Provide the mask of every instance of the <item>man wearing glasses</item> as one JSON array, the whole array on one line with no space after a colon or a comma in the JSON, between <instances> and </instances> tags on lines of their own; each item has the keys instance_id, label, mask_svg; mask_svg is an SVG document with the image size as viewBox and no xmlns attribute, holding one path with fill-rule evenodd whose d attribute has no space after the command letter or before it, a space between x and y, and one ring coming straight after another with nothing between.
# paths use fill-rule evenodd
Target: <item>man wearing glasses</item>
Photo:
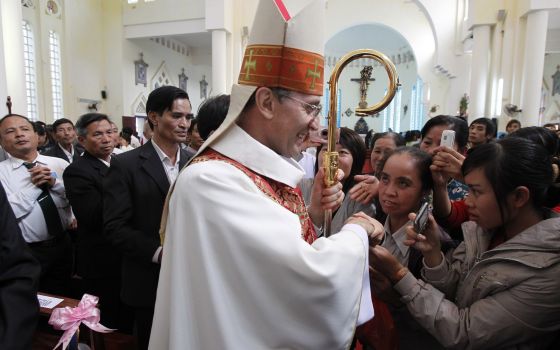
<instances>
[{"instance_id":1,"label":"man wearing glasses","mask_svg":"<svg viewBox=\"0 0 560 350\"><path fill-rule=\"evenodd\" d=\"M316 35L324 25L325 1L309 0L290 3L301 7L286 24L276 6L283 1L264 0L259 3L238 81L233 87L228 115L222 124L201 147L198 154L181 173L169 196L168 211L164 213L162 224L165 229L164 251L150 344L150 349L340 349L350 347L356 326L370 319L373 313L368 274L368 240L374 243L383 231L382 225L362 213L350 218L340 232L329 238L318 238L313 224L321 226L325 209L337 209L344 197L341 183L324 188L321 170L313 192L310 207L306 208L297 186L303 175L303 170L294 159L311 133L318 131L321 96L323 92L323 38Z\"/></svg>"},{"instance_id":2,"label":"man wearing glasses","mask_svg":"<svg viewBox=\"0 0 560 350\"><path fill-rule=\"evenodd\" d=\"M106 236L122 255L122 268L121 297L123 302L134 309L135 328L139 349L147 349L155 301L162 251L159 233L160 221L167 192L176 179L180 169L185 165L188 159L186 152L181 149L180 144L185 142L191 116L191 105L186 92L173 86L164 86L151 91L146 104L147 118L154 132L151 140L136 149L123 153L112 159L108 173L104 180L103 194L104 202L103 208L105 232Z\"/></svg>"}]
</instances>

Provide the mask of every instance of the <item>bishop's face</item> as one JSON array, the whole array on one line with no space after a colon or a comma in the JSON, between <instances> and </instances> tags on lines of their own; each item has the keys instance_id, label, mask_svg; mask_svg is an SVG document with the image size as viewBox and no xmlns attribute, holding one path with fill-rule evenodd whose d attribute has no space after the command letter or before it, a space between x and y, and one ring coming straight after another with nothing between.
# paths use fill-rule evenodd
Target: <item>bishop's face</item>
<instances>
[{"instance_id":1,"label":"bishop's face","mask_svg":"<svg viewBox=\"0 0 560 350\"><path fill-rule=\"evenodd\" d=\"M279 154L286 157L294 157L300 154L304 144L308 141L312 132L317 132L319 128L319 124L320 96L310 95L295 92L291 92L286 96L275 96L279 101L279 108L275 110L275 115L272 121L274 133L271 138L269 147Z\"/></svg>"}]
</instances>

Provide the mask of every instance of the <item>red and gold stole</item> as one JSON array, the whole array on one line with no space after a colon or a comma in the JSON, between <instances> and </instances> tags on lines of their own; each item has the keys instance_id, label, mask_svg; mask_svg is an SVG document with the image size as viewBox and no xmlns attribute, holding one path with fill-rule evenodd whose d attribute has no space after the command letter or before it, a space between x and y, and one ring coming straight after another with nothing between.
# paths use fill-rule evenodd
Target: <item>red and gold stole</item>
<instances>
[{"instance_id":1,"label":"red and gold stole","mask_svg":"<svg viewBox=\"0 0 560 350\"><path fill-rule=\"evenodd\" d=\"M212 160L216 160L223 161L235 167L240 170L251 179L260 190L271 199L298 216L301 226L301 235L304 240L310 244L313 243L317 236L303 200L301 192L299 188L292 188L289 186L258 174L252 171L238 162L223 155L212 149L207 149L194 159L191 164Z\"/></svg>"}]
</instances>

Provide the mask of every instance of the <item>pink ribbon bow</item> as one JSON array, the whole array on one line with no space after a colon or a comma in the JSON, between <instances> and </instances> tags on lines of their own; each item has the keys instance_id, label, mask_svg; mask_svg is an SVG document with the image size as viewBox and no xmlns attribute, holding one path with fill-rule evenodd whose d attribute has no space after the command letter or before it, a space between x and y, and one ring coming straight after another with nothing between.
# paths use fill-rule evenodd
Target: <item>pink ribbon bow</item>
<instances>
[{"instance_id":1,"label":"pink ribbon bow","mask_svg":"<svg viewBox=\"0 0 560 350\"><path fill-rule=\"evenodd\" d=\"M81 323L82 323L91 329L97 332L106 333L114 331L114 329L110 329L105 327L99 323L100 319L100 310L96 308L99 298L88 294L84 294L77 307L73 308L69 307L59 308L54 309L48 322L51 325L56 329L65 331L57 344L53 349L56 349L62 342L62 350L66 349L72 337L78 329Z\"/></svg>"}]
</instances>

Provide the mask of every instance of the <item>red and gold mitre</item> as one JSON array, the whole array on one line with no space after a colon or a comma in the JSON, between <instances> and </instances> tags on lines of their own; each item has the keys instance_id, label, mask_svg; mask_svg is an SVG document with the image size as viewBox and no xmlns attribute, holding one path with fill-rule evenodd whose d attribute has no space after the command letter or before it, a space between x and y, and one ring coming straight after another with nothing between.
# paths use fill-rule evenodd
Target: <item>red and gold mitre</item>
<instances>
[{"instance_id":1,"label":"red and gold mitre","mask_svg":"<svg viewBox=\"0 0 560 350\"><path fill-rule=\"evenodd\" d=\"M276 87L307 94L318 95L323 95L324 67L324 35L325 5L324 1L314 0L263 0L259 2L250 36L241 67L238 83L242 85Z\"/></svg>"},{"instance_id":2,"label":"red and gold mitre","mask_svg":"<svg viewBox=\"0 0 560 350\"><path fill-rule=\"evenodd\" d=\"M230 127L235 124L250 98L259 86L278 87L293 91L320 96L323 94L324 70L324 46L325 0L260 0L257 9L239 76L238 85L233 83L228 114L222 124L207 140L199 149L200 153L225 134Z\"/></svg>"}]
</instances>

